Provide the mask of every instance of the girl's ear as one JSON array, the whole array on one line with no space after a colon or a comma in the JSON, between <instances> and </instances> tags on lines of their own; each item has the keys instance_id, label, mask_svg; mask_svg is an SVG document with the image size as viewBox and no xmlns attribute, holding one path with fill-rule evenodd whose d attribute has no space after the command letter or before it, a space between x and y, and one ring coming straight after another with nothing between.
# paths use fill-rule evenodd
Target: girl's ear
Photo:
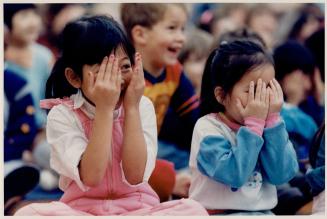
<instances>
[{"instance_id":1,"label":"girl's ear","mask_svg":"<svg viewBox=\"0 0 327 219\"><path fill-rule=\"evenodd\" d=\"M75 73L73 70L74 69L69 68L65 68L65 76L68 82L75 88L80 88L82 83L81 84L81 80L80 77L76 74Z\"/></svg>"},{"instance_id":2,"label":"girl's ear","mask_svg":"<svg viewBox=\"0 0 327 219\"><path fill-rule=\"evenodd\" d=\"M131 33L132 39L134 43L142 45L145 45L147 42L147 28L144 27L140 25L136 25L132 28Z\"/></svg>"},{"instance_id":3,"label":"girl's ear","mask_svg":"<svg viewBox=\"0 0 327 219\"><path fill-rule=\"evenodd\" d=\"M218 86L216 88L215 86L214 93L215 97L218 102L223 105L225 94L225 93L222 87Z\"/></svg>"}]
</instances>

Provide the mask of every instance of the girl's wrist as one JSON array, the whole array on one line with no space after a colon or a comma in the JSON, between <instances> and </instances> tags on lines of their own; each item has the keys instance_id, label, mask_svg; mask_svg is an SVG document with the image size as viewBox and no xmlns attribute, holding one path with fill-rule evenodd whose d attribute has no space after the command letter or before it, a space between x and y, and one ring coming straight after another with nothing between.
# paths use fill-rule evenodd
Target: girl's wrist
<instances>
[{"instance_id":1,"label":"girl's wrist","mask_svg":"<svg viewBox=\"0 0 327 219\"><path fill-rule=\"evenodd\" d=\"M280 113L278 112L272 112L274 113L269 113L267 117L265 127L268 128L272 127L280 121Z\"/></svg>"},{"instance_id":2,"label":"girl's wrist","mask_svg":"<svg viewBox=\"0 0 327 219\"><path fill-rule=\"evenodd\" d=\"M125 114L134 114L139 112L139 106L133 105L134 106L129 106L124 109L125 110Z\"/></svg>"},{"instance_id":3,"label":"girl's wrist","mask_svg":"<svg viewBox=\"0 0 327 219\"><path fill-rule=\"evenodd\" d=\"M263 119L258 118L251 116L249 116L245 118L244 121L245 126L251 130L253 132L260 136L262 136L263 131L265 124L265 120Z\"/></svg>"}]
</instances>

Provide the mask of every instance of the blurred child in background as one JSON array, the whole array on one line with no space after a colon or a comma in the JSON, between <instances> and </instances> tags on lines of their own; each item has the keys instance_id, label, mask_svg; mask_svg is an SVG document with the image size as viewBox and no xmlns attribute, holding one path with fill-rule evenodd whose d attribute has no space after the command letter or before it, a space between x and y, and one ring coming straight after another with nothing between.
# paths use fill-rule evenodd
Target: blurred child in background
<instances>
[{"instance_id":1,"label":"blurred child in background","mask_svg":"<svg viewBox=\"0 0 327 219\"><path fill-rule=\"evenodd\" d=\"M204 31L195 27L186 33L186 41L180 53L178 58L181 64L183 65L186 75L191 82L195 90L197 95L200 95L201 83L202 76L206 60L210 52L212 43L213 43L213 36Z\"/></svg>"},{"instance_id":2,"label":"blurred child in background","mask_svg":"<svg viewBox=\"0 0 327 219\"><path fill-rule=\"evenodd\" d=\"M71 4L48 4L45 9L44 15L45 21L45 30L43 34L39 38L38 42L43 45L50 49L54 55L56 59L59 57L61 48L60 40L60 36L65 25L69 22L76 19L81 17L87 13L87 9L85 4Z\"/></svg>"},{"instance_id":3,"label":"blurred child in background","mask_svg":"<svg viewBox=\"0 0 327 219\"><path fill-rule=\"evenodd\" d=\"M36 124L38 131L33 143L32 156L39 167L40 166L45 171L50 174L50 177L42 177L45 174L42 175L40 181L42 188L52 189L57 187L57 177L50 169L49 158L50 160L50 147L45 138L46 111L39 107L39 101L44 98L45 83L49 75L54 61L54 57L49 49L35 42L39 36L42 27L41 18L34 4L4 4L4 21L9 30L7 46L6 50L4 54L5 60L5 68L16 73L25 80L30 88L34 103Z\"/></svg>"},{"instance_id":4,"label":"blurred child in background","mask_svg":"<svg viewBox=\"0 0 327 219\"><path fill-rule=\"evenodd\" d=\"M284 93L285 101L281 111L281 115L285 122L289 137L292 142L297 154L300 170L294 178L289 183L279 187L279 202L277 208L275 209L276 214L294 214L304 205L312 200L312 196L310 192L309 186L305 179L305 173L310 166L309 159L309 148L314 135L317 130L317 126L313 119L299 108L300 103L304 101L307 97L312 88L312 83L311 78L314 71L314 62L313 57L309 50L299 43L295 41L287 41L274 49L274 57L276 72L276 78L280 83Z\"/></svg>"},{"instance_id":5,"label":"blurred child in background","mask_svg":"<svg viewBox=\"0 0 327 219\"><path fill-rule=\"evenodd\" d=\"M305 173L307 167L309 155L309 146L315 133L317 130L317 126L313 119L299 108L300 103L306 99L312 87L311 76L314 72L314 62L313 57L309 50L302 45L295 41L288 41L274 49L274 58L276 70L276 78L280 83L284 93L285 99L285 103L282 109L281 114L285 121L287 130L289 133L291 141L292 140L297 152L300 164L300 168L303 173Z\"/></svg>"},{"instance_id":6,"label":"blurred child in background","mask_svg":"<svg viewBox=\"0 0 327 219\"><path fill-rule=\"evenodd\" d=\"M31 151L34 139L37 132L37 128L35 120L35 110L30 88L25 80L14 72L5 69L4 74L4 153L4 205L5 215L8 215L14 206L23 199L25 194L32 190L37 184L39 180L39 171L37 167L27 161L24 157L27 151Z\"/></svg>"},{"instance_id":7,"label":"blurred child in background","mask_svg":"<svg viewBox=\"0 0 327 219\"><path fill-rule=\"evenodd\" d=\"M311 52L313 56L315 65L314 72L310 77L312 85L312 89L310 90L309 94L305 100L300 103L300 108L306 113L312 117L318 126L323 123L325 115L325 88L324 84L325 76L325 29L323 28L313 34L305 41L305 45Z\"/></svg>"}]
</instances>

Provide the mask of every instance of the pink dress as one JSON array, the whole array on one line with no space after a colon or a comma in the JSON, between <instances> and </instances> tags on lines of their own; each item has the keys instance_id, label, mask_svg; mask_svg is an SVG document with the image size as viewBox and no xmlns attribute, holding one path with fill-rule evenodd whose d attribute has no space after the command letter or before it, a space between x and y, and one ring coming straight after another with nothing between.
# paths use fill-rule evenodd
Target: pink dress
<instances>
[{"instance_id":1,"label":"pink dress","mask_svg":"<svg viewBox=\"0 0 327 219\"><path fill-rule=\"evenodd\" d=\"M159 203L159 199L157 195L148 183L144 182L137 185L130 185L126 180L120 165L121 161L121 147L123 138L122 128L124 117L123 112L118 118L114 119L113 125L112 158L112 164L108 164L103 180L97 187L93 187L86 191L82 191L74 180L68 187L59 201L55 201L48 203L36 203L25 206L17 211L14 215L36 215L49 216L92 215L177 215L208 215L205 209L196 201L189 199L183 199ZM79 109L73 109L71 99L62 99L46 100L40 104L44 107L51 108L55 105L60 104L64 104L72 109L76 114L81 122L88 139L90 135L93 121L85 115L85 113Z\"/></svg>"}]
</instances>

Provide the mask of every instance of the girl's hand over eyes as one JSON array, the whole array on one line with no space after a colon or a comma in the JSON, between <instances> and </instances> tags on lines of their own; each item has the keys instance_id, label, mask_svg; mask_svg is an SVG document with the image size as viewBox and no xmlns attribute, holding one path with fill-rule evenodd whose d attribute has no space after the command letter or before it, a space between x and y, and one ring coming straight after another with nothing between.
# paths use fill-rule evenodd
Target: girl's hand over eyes
<instances>
[{"instance_id":1,"label":"girl's hand over eyes","mask_svg":"<svg viewBox=\"0 0 327 219\"><path fill-rule=\"evenodd\" d=\"M138 107L138 105L143 94L145 86L144 74L141 55L138 53L136 53L135 58L133 70L130 82L127 87L126 92L124 96L124 108L128 110L131 107Z\"/></svg>"},{"instance_id":2,"label":"girl's hand over eyes","mask_svg":"<svg viewBox=\"0 0 327 219\"><path fill-rule=\"evenodd\" d=\"M268 88L269 92L269 103L270 101L269 108L269 112L268 114L280 112L284 101L283 96L283 92L281 87L275 78L269 82L269 84L270 88Z\"/></svg>"},{"instance_id":3,"label":"girl's hand over eyes","mask_svg":"<svg viewBox=\"0 0 327 219\"><path fill-rule=\"evenodd\" d=\"M109 58L105 56L100 66L97 76L94 75L94 73L90 72L89 73L90 78L89 93L96 107L113 110L118 102L121 90L121 75L120 71L118 67L118 60L112 53Z\"/></svg>"},{"instance_id":4,"label":"girl's hand over eyes","mask_svg":"<svg viewBox=\"0 0 327 219\"><path fill-rule=\"evenodd\" d=\"M250 83L247 105L243 107L241 102L238 98L237 107L241 114L244 120L247 117L255 117L259 119L266 120L266 118L268 113L269 103L269 92L267 92L266 83L261 81L263 80L259 78L257 82L256 90L254 90L254 83L252 80Z\"/></svg>"}]
</instances>

